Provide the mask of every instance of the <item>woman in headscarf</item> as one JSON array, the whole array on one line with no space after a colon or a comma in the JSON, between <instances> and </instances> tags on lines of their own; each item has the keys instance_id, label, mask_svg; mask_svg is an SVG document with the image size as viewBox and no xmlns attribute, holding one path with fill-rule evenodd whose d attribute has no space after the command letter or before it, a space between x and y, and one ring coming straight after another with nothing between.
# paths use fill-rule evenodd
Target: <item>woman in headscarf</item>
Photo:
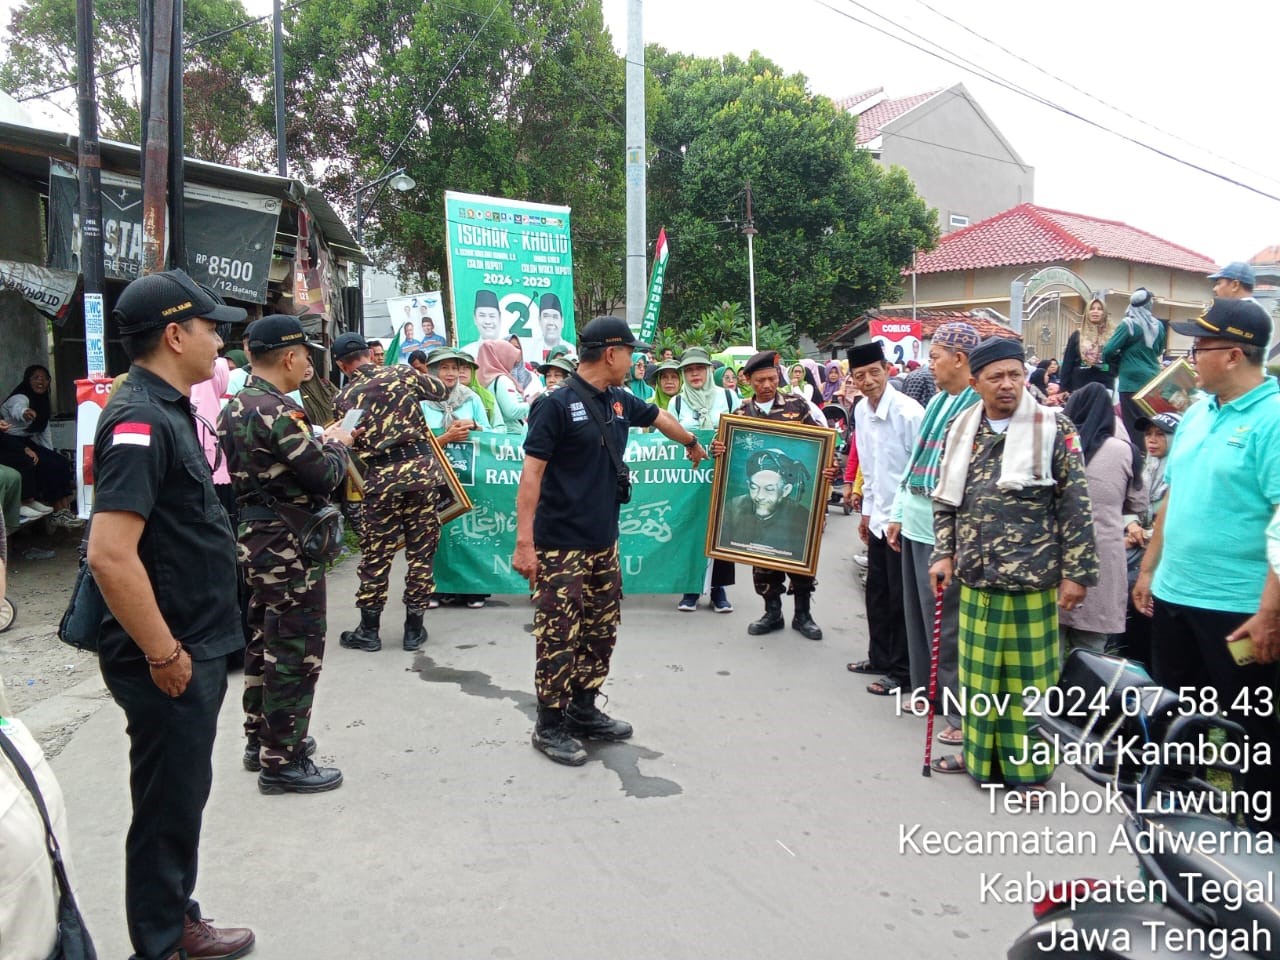
<instances>
[{"instance_id":1,"label":"woman in headscarf","mask_svg":"<svg viewBox=\"0 0 1280 960\"><path fill-rule=\"evenodd\" d=\"M839 402L838 398L843 379L839 362L835 360L825 363L825 374L822 386L822 395L824 404Z\"/></svg>"},{"instance_id":2,"label":"woman in headscarf","mask_svg":"<svg viewBox=\"0 0 1280 960\"><path fill-rule=\"evenodd\" d=\"M509 372L512 379L527 400L531 401L542 392L542 385L536 375L536 367L525 362L521 341L517 335L513 334L508 337L508 342L515 346L518 354L518 360Z\"/></svg>"},{"instance_id":3,"label":"woman in headscarf","mask_svg":"<svg viewBox=\"0 0 1280 960\"><path fill-rule=\"evenodd\" d=\"M1117 422L1109 391L1099 383L1088 383L1071 395L1063 410L1076 426L1084 458L1094 526L1095 545L1100 569L1098 585L1089 589L1086 601L1075 608L1058 612L1064 654L1077 645L1103 653L1109 635L1124 633L1128 583L1124 515L1144 513L1148 496L1141 479L1142 455L1117 428Z\"/></svg>"},{"instance_id":4,"label":"woman in headscarf","mask_svg":"<svg viewBox=\"0 0 1280 960\"><path fill-rule=\"evenodd\" d=\"M1115 383L1115 373L1102 358L1102 351L1109 337L1109 317L1103 295L1095 292L1086 308L1080 330L1072 333L1065 348L1059 380L1062 389L1069 394L1091 382L1098 383L1110 390Z\"/></svg>"},{"instance_id":5,"label":"woman in headscarf","mask_svg":"<svg viewBox=\"0 0 1280 960\"><path fill-rule=\"evenodd\" d=\"M798 362L790 367L787 388L788 393L801 396L808 400L813 400L814 388L807 378L807 372L802 363Z\"/></svg>"},{"instance_id":6,"label":"woman in headscarf","mask_svg":"<svg viewBox=\"0 0 1280 960\"><path fill-rule=\"evenodd\" d=\"M683 384L678 394L671 399L668 409L689 431L715 431L722 415L733 411L739 405L736 395L713 382L711 376L711 360L704 348L690 347L683 354L678 366ZM715 560L710 563L710 596L713 609L718 613L730 613L733 609L724 589L735 582L734 565L729 561ZM704 572L699 578L697 590L684 593L677 605L679 612L691 612L696 610L702 587L706 581Z\"/></svg>"},{"instance_id":7,"label":"woman in headscarf","mask_svg":"<svg viewBox=\"0 0 1280 960\"><path fill-rule=\"evenodd\" d=\"M514 345L504 340L481 341L477 353L477 367L475 380L493 395L494 403L491 415L491 424L494 432L513 434L523 434L527 426L526 422L530 406L509 373L521 357Z\"/></svg>"},{"instance_id":8,"label":"woman in headscarf","mask_svg":"<svg viewBox=\"0 0 1280 960\"><path fill-rule=\"evenodd\" d=\"M1127 434L1135 447L1142 447L1144 438L1136 423L1145 414L1133 401L1133 396L1162 371L1160 360L1166 344L1166 332L1164 324L1151 313L1154 299L1150 291L1140 287L1132 296L1124 318L1102 349L1102 359L1118 372L1118 386L1121 414Z\"/></svg>"},{"instance_id":9,"label":"woman in headscarf","mask_svg":"<svg viewBox=\"0 0 1280 960\"><path fill-rule=\"evenodd\" d=\"M1048 372L1051 360L1045 359L1038 361L1035 368L1031 373L1028 379L1028 385L1037 401L1043 404L1048 397Z\"/></svg>"},{"instance_id":10,"label":"woman in headscarf","mask_svg":"<svg viewBox=\"0 0 1280 960\"><path fill-rule=\"evenodd\" d=\"M638 353L634 356L628 381L626 385L632 394L642 400L651 401L654 395L654 389L646 381L646 375L648 371L648 360L645 354Z\"/></svg>"},{"instance_id":11,"label":"woman in headscarf","mask_svg":"<svg viewBox=\"0 0 1280 960\"><path fill-rule=\"evenodd\" d=\"M52 507L51 523L65 527L80 527L84 523L68 509L75 492L74 468L71 461L52 449L49 425L52 410L50 397L51 375L43 365L31 365L24 371L23 378L0 407L0 463L18 471L23 478L22 501L31 509L44 513L40 506Z\"/></svg>"},{"instance_id":12,"label":"woman in headscarf","mask_svg":"<svg viewBox=\"0 0 1280 960\"><path fill-rule=\"evenodd\" d=\"M652 401L662 409L667 410L672 399L681 392L681 376L678 362L671 360L664 360L652 367L647 375L648 382L656 388Z\"/></svg>"},{"instance_id":13,"label":"woman in headscarf","mask_svg":"<svg viewBox=\"0 0 1280 960\"><path fill-rule=\"evenodd\" d=\"M484 406L479 396L461 382L463 367L475 367L475 362L465 353L450 347L437 347L426 357L430 373L442 382L449 391L445 399L437 401L422 401L421 406L426 423L443 443L452 443L466 440L472 430L490 430L491 426Z\"/></svg>"},{"instance_id":14,"label":"woman in headscarf","mask_svg":"<svg viewBox=\"0 0 1280 960\"><path fill-rule=\"evenodd\" d=\"M718 368L714 371L713 380L717 386L721 387L731 392L735 398L735 408L740 405L741 396L738 390L739 378L733 367L727 365Z\"/></svg>"}]
</instances>

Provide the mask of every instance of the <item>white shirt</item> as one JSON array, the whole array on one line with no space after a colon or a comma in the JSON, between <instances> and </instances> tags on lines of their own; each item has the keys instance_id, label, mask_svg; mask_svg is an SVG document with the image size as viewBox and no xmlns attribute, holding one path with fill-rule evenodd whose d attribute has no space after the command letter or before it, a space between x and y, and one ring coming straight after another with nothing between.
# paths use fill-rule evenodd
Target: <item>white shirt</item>
<instances>
[{"instance_id":1,"label":"white shirt","mask_svg":"<svg viewBox=\"0 0 1280 960\"><path fill-rule=\"evenodd\" d=\"M890 510L919 433L924 411L919 403L897 390L885 389L874 412L867 400L856 405L854 414L859 465L863 475L863 516L867 518L872 535L881 537L890 519Z\"/></svg>"}]
</instances>

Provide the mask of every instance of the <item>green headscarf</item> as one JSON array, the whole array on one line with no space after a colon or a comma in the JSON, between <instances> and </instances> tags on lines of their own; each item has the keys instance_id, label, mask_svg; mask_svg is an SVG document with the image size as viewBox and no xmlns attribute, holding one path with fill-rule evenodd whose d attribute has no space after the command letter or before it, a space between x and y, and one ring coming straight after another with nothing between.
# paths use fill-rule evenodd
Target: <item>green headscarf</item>
<instances>
[{"instance_id":1,"label":"green headscarf","mask_svg":"<svg viewBox=\"0 0 1280 960\"><path fill-rule=\"evenodd\" d=\"M643 354L639 354L634 357L627 386L632 393L641 400L648 401L654 397L655 391L644 379L638 376L636 368L640 363L645 363L647 371L649 365L646 358Z\"/></svg>"},{"instance_id":2,"label":"green headscarf","mask_svg":"<svg viewBox=\"0 0 1280 960\"><path fill-rule=\"evenodd\" d=\"M722 366L714 370L713 375L713 381L717 387L725 388L724 379L726 372L733 371L737 379L737 372L728 366Z\"/></svg>"},{"instance_id":3,"label":"green headscarf","mask_svg":"<svg viewBox=\"0 0 1280 960\"><path fill-rule=\"evenodd\" d=\"M657 385L659 377L662 373L670 370L676 372L679 378L679 364L674 361L663 361L650 367L645 379L654 387L653 402L663 410L667 410L671 399Z\"/></svg>"}]
</instances>

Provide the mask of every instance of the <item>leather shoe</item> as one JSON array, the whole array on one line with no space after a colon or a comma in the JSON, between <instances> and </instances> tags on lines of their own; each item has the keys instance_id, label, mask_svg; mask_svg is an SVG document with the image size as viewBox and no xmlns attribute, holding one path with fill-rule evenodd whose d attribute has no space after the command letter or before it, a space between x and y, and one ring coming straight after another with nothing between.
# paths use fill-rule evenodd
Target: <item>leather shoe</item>
<instances>
[{"instance_id":1,"label":"leather shoe","mask_svg":"<svg viewBox=\"0 0 1280 960\"><path fill-rule=\"evenodd\" d=\"M284 793L298 793L302 794L319 793L338 788L342 784L343 776L338 768L330 767L319 767L309 758L301 757L273 772L264 770L258 774L258 785L260 793L268 795L276 795Z\"/></svg>"},{"instance_id":2,"label":"leather shoe","mask_svg":"<svg viewBox=\"0 0 1280 960\"><path fill-rule=\"evenodd\" d=\"M187 916L184 920L184 930L180 946L189 960L231 960L247 955L254 948L255 938L253 931L247 928L215 928L206 919L194 920Z\"/></svg>"}]
</instances>

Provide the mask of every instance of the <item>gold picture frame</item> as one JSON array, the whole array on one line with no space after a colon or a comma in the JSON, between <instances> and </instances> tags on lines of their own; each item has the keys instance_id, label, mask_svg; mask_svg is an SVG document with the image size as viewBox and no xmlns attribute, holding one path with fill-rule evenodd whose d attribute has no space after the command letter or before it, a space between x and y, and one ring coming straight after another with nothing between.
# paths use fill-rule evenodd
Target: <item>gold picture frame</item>
<instances>
[{"instance_id":1,"label":"gold picture frame","mask_svg":"<svg viewBox=\"0 0 1280 960\"><path fill-rule=\"evenodd\" d=\"M451 463L438 439L431 430L427 429L426 434L436 460L439 465L449 491L447 501L440 504L438 510L442 526L473 510L473 504L452 467Z\"/></svg>"},{"instance_id":2,"label":"gold picture frame","mask_svg":"<svg viewBox=\"0 0 1280 960\"><path fill-rule=\"evenodd\" d=\"M1182 357L1170 364L1133 396L1134 402L1149 418L1161 413L1183 413L1200 398L1197 389L1198 380L1194 368Z\"/></svg>"},{"instance_id":3,"label":"gold picture frame","mask_svg":"<svg viewBox=\"0 0 1280 960\"><path fill-rule=\"evenodd\" d=\"M830 485L823 472L834 462L836 433L829 428L736 415L721 416L716 439L726 447L715 466L706 539L706 554L713 558L815 577Z\"/></svg>"}]
</instances>

